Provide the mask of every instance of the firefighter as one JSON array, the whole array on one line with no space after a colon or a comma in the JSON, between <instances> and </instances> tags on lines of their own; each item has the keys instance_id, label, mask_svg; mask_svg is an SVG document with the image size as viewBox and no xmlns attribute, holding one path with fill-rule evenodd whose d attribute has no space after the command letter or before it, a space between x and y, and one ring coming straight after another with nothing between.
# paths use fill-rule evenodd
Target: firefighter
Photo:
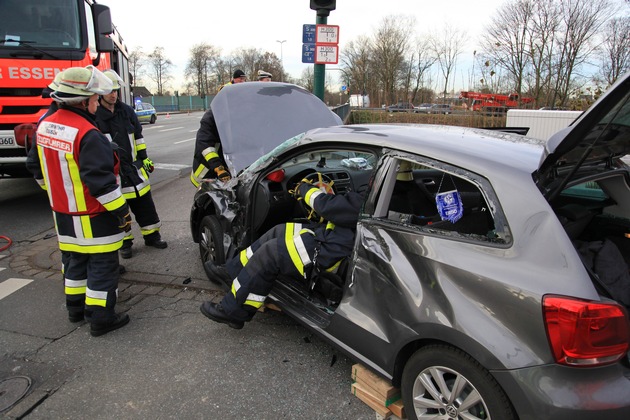
<instances>
[{"instance_id":1,"label":"firefighter","mask_svg":"<svg viewBox=\"0 0 630 420\"><path fill-rule=\"evenodd\" d=\"M113 82L113 90L108 94L101 96L99 101L101 106L96 110L96 122L98 127L117 148L120 161L120 175L123 194L139 226L145 245L161 249L166 249L168 245L161 237L160 231L161 223L152 197L149 173L153 172L153 163L148 156L145 142L142 133L142 127L132 107L120 101L119 92L123 81L115 71L110 69L103 72ZM128 232L120 250L120 256L125 259L132 258L133 233Z\"/></svg>"},{"instance_id":2,"label":"firefighter","mask_svg":"<svg viewBox=\"0 0 630 420\"><path fill-rule=\"evenodd\" d=\"M217 178L222 181L226 182L231 179L231 175L225 166L225 162L223 157L221 143L217 127L211 107L204 114L200 122L200 127L196 135L195 151L194 152L192 170L190 179L195 187L199 187L203 179L208 178Z\"/></svg>"},{"instance_id":3,"label":"firefighter","mask_svg":"<svg viewBox=\"0 0 630 420\"><path fill-rule=\"evenodd\" d=\"M276 226L262 236L250 246L228 261L224 267L215 265L209 260L204 266L211 280L231 283L231 289L218 304L210 301L204 302L200 308L201 312L211 320L225 324L236 329L241 329L246 321L250 321L264 302L278 276L282 275L294 277L297 282L301 279L310 280L314 270L322 270L334 272L345 257L349 256L353 248L358 216L363 200L363 195L350 191L342 195L328 194L305 178L293 191L294 196L305 203L319 219L319 223L311 223L303 225L299 223L288 223Z\"/></svg>"},{"instance_id":4,"label":"firefighter","mask_svg":"<svg viewBox=\"0 0 630 420\"><path fill-rule=\"evenodd\" d=\"M247 78L246 74L241 70L240 69L236 69L233 74L232 79L227 83L221 86L218 91L222 89L226 86L246 82Z\"/></svg>"},{"instance_id":5,"label":"firefighter","mask_svg":"<svg viewBox=\"0 0 630 420\"><path fill-rule=\"evenodd\" d=\"M91 336L100 336L123 326L129 322L129 315L115 313L119 275L118 250L122 245L125 232L131 229L131 216L117 179L119 165L112 146L106 137L96 127L93 116L98 106L98 96L110 92L113 84L110 79L93 66L69 68L63 71L54 90L50 95L59 106L58 110L40 122L37 131L37 154L52 209L60 249L66 257L64 282L66 303L70 322L79 322L85 319L90 323Z\"/></svg>"}]
</instances>

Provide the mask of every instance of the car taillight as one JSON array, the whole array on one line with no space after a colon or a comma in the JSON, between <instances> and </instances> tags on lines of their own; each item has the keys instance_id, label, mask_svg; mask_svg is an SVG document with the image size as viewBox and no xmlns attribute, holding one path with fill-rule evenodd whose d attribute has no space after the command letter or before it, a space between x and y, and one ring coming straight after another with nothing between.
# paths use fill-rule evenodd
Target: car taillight
<instances>
[{"instance_id":1,"label":"car taillight","mask_svg":"<svg viewBox=\"0 0 630 420\"><path fill-rule=\"evenodd\" d=\"M561 364L573 366L594 366L616 362L628 352L630 336L630 328L625 309L617 304L604 303L559 296L544 296L543 301L543 308L545 324L549 341L556 361Z\"/></svg>"},{"instance_id":2,"label":"car taillight","mask_svg":"<svg viewBox=\"0 0 630 420\"><path fill-rule=\"evenodd\" d=\"M285 173L283 169L279 169L277 170L272 172L267 175L266 178L271 181L276 182L280 182L284 179L285 175Z\"/></svg>"}]
</instances>

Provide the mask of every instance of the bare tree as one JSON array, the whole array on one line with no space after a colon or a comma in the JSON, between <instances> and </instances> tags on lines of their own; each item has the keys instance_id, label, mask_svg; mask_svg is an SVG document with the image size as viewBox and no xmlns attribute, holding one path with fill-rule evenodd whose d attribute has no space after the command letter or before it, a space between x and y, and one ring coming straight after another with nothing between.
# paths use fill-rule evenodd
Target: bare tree
<instances>
[{"instance_id":1,"label":"bare tree","mask_svg":"<svg viewBox=\"0 0 630 420\"><path fill-rule=\"evenodd\" d=\"M372 61L372 49L369 38L363 35L354 40L349 42L342 51L340 59L343 78L351 94L360 94L367 95L371 94L374 98L376 91L375 80L372 80L369 73Z\"/></svg>"},{"instance_id":2,"label":"bare tree","mask_svg":"<svg viewBox=\"0 0 630 420\"><path fill-rule=\"evenodd\" d=\"M372 41L373 61L373 74L381 81L386 100L391 103L398 99L396 93L397 83L401 77L401 73L406 56L408 52L409 44L409 28L415 27L415 18L408 16L388 16L382 19L380 26L377 29ZM409 98L401 98L406 101Z\"/></svg>"},{"instance_id":3,"label":"bare tree","mask_svg":"<svg viewBox=\"0 0 630 420\"><path fill-rule=\"evenodd\" d=\"M458 57L463 50L466 38L466 32L450 25L446 23L441 34L436 34L430 37L429 41L437 59L438 66L444 79L443 97L446 98L448 90L449 79L455 67Z\"/></svg>"},{"instance_id":4,"label":"bare tree","mask_svg":"<svg viewBox=\"0 0 630 420\"><path fill-rule=\"evenodd\" d=\"M165 86L172 78L170 71L173 64L165 55L163 47L156 47L147 57L150 69L148 72L148 77L156 84L157 90L157 96L162 96L164 93Z\"/></svg>"},{"instance_id":5,"label":"bare tree","mask_svg":"<svg viewBox=\"0 0 630 420\"><path fill-rule=\"evenodd\" d=\"M186 67L184 75L187 79L191 79L196 91L199 96L205 96L211 91L209 80L211 74L215 74L216 68L216 64L220 58L220 49L207 43L201 43L192 47L190 51L191 56ZM212 91L216 91L215 87Z\"/></svg>"},{"instance_id":6,"label":"bare tree","mask_svg":"<svg viewBox=\"0 0 630 420\"><path fill-rule=\"evenodd\" d=\"M425 85L425 77L430 69L437 60L430 47L430 43L426 37L417 38L415 46L415 50L411 55L409 62L410 63L408 75L409 79L410 101L415 102L418 94L421 89L426 92Z\"/></svg>"},{"instance_id":7,"label":"bare tree","mask_svg":"<svg viewBox=\"0 0 630 420\"><path fill-rule=\"evenodd\" d=\"M129 63L129 70L131 77L131 82L132 86L138 86L140 83L140 78L143 73L142 69L144 62L144 54L141 49L141 47L136 47L129 55L128 61Z\"/></svg>"},{"instance_id":8,"label":"bare tree","mask_svg":"<svg viewBox=\"0 0 630 420\"><path fill-rule=\"evenodd\" d=\"M600 73L606 82L611 85L623 74L630 69L630 16L624 16L612 19L606 27L603 33L604 39L600 49L600 56L601 60Z\"/></svg>"},{"instance_id":9,"label":"bare tree","mask_svg":"<svg viewBox=\"0 0 630 420\"><path fill-rule=\"evenodd\" d=\"M307 90L312 92L314 88L314 79L313 66L309 66L303 70L300 78L297 82L297 84L301 86Z\"/></svg>"},{"instance_id":10,"label":"bare tree","mask_svg":"<svg viewBox=\"0 0 630 420\"><path fill-rule=\"evenodd\" d=\"M558 103L562 106L566 104L574 81L573 77L595 47L592 41L601 27L610 17L613 10L609 0L561 0L559 4L564 30L557 34L557 43L559 47L557 58L553 104Z\"/></svg>"},{"instance_id":11,"label":"bare tree","mask_svg":"<svg viewBox=\"0 0 630 420\"><path fill-rule=\"evenodd\" d=\"M532 19L533 11L533 2L529 0L512 0L503 4L492 18L482 37L481 42L482 47L491 60L507 71L512 83L511 90L521 95L523 88L523 79L530 59L528 22Z\"/></svg>"}]
</instances>

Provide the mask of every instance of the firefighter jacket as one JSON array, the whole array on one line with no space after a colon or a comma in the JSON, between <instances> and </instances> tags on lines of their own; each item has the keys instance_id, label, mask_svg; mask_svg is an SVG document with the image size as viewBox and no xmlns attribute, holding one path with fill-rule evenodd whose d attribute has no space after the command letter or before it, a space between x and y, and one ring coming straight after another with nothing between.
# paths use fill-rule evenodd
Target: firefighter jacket
<instances>
[{"instance_id":1,"label":"firefighter jacket","mask_svg":"<svg viewBox=\"0 0 630 420\"><path fill-rule=\"evenodd\" d=\"M29 150L27 155L26 164L27 169L33 174L35 179L38 184L43 190L47 190L47 186L45 183L43 173L41 169L38 153L38 149L35 142L34 142L32 147ZM38 123L45 119L49 116L56 112L59 108L57 102L53 101L49 107L47 111L40 119Z\"/></svg>"},{"instance_id":2,"label":"firefighter jacket","mask_svg":"<svg viewBox=\"0 0 630 420\"><path fill-rule=\"evenodd\" d=\"M96 123L101 132L118 147L118 153L121 169L121 185L123 194L126 199L131 199L145 195L150 189L149 176L143 166L143 162L147 157L146 145L142 133L142 127L132 107L118 100L115 105L113 114L103 106L99 106L96 112Z\"/></svg>"},{"instance_id":3,"label":"firefighter jacket","mask_svg":"<svg viewBox=\"0 0 630 420\"><path fill-rule=\"evenodd\" d=\"M220 139L217 126L211 108L203 116L200 122L200 127L196 135L196 140L191 177L191 181L197 188L204 178L212 178L216 177L214 170L220 166L225 166L224 159L222 155Z\"/></svg>"},{"instance_id":4,"label":"firefighter jacket","mask_svg":"<svg viewBox=\"0 0 630 420\"><path fill-rule=\"evenodd\" d=\"M119 217L128 213L128 206L123 196L118 181L118 162L110 142L95 126L93 121L88 113L75 108L62 108L39 123L37 131L37 146L39 162L47 188L50 204L54 214L60 250L81 253L99 253L116 251L121 247L124 233L119 227Z\"/></svg>"},{"instance_id":5,"label":"firefighter jacket","mask_svg":"<svg viewBox=\"0 0 630 420\"><path fill-rule=\"evenodd\" d=\"M318 251L315 263L320 267L327 269L338 263L341 259L350 255L354 246L354 241L359 214L364 198L362 194L351 191L339 195L327 194L318 188L304 182L298 188L298 192L308 206L315 210L325 221L314 230Z\"/></svg>"}]
</instances>

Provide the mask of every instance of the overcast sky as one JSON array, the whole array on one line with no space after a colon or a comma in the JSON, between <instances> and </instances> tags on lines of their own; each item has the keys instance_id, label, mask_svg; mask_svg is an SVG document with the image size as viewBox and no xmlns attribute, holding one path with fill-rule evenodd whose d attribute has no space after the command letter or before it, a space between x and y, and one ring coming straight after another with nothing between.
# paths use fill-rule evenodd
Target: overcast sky
<instances>
[{"instance_id":1,"label":"overcast sky","mask_svg":"<svg viewBox=\"0 0 630 420\"><path fill-rule=\"evenodd\" d=\"M285 70L294 77L299 77L308 64L302 63L302 39L303 25L316 23L316 12L310 9L310 0L224 0L97 0L110 7L113 20L130 51L139 45L146 54L158 46L163 47L166 55L174 64L172 73L176 80L172 84L175 91L183 84L183 74L192 45L204 42L220 47L224 56L239 48L254 48L272 52L283 59ZM446 23L466 31L470 41L459 60L456 77L456 89L466 88L468 70L463 68L472 62L472 51L479 48L475 43L483 28L504 0L337 0L336 10L330 13L327 24L339 26L339 43L342 51L345 44L361 35L371 35L386 15L410 15L416 18L417 26L410 29L410 33L421 34L439 30ZM326 69L337 67L328 64Z\"/></svg>"}]
</instances>

